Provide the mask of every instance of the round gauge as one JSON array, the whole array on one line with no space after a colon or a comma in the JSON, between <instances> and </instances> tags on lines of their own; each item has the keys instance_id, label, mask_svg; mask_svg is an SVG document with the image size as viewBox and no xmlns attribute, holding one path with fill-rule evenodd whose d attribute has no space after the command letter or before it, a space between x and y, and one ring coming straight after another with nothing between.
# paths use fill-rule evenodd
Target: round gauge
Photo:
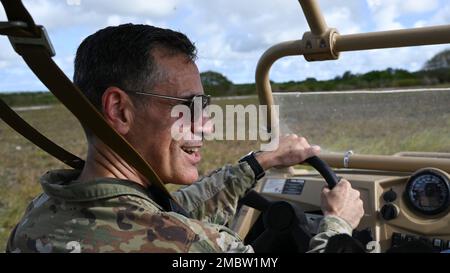
<instances>
[{"instance_id":1,"label":"round gauge","mask_svg":"<svg viewBox=\"0 0 450 273\"><path fill-rule=\"evenodd\" d=\"M405 197L411 207L420 213L427 215L437 215L449 209L450 205L450 177L445 173L435 169L425 169L418 172L411 176L406 187Z\"/></svg>"}]
</instances>

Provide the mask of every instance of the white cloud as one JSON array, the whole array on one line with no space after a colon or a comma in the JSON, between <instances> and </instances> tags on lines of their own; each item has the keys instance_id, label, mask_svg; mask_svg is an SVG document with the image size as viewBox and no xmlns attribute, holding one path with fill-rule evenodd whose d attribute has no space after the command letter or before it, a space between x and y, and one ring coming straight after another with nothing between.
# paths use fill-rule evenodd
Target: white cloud
<instances>
[{"instance_id":1,"label":"white cloud","mask_svg":"<svg viewBox=\"0 0 450 273\"><path fill-rule=\"evenodd\" d=\"M411 12L414 13L422 13L435 10L438 6L439 2L438 0L429 0L425 1L421 0L410 0L408 1L400 1L401 9L405 11L407 13Z\"/></svg>"},{"instance_id":2,"label":"white cloud","mask_svg":"<svg viewBox=\"0 0 450 273\"><path fill-rule=\"evenodd\" d=\"M6 68L9 64L9 63L3 60L0 60L0 69Z\"/></svg>"},{"instance_id":3,"label":"white cloud","mask_svg":"<svg viewBox=\"0 0 450 273\"><path fill-rule=\"evenodd\" d=\"M420 21L416 21L413 26L414 28L418 28L427 26L427 21L425 20L418 20Z\"/></svg>"},{"instance_id":4,"label":"white cloud","mask_svg":"<svg viewBox=\"0 0 450 273\"><path fill-rule=\"evenodd\" d=\"M126 23L135 21L135 19L131 17L128 17L116 15L111 15L106 17L106 23L108 26L111 25L118 25Z\"/></svg>"},{"instance_id":5,"label":"white cloud","mask_svg":"<svg viewBox=\"0 0 450 273\"><path fill-rule=\"evenodd\" d=\"M36 78L28 67L24 63L20 63L12 67L10 67L7 69L0 68L0 78L2 79L0 83L0 91L27 91L46 90L45 86Z\"/></svg>"},{"instance_id":6,"label":"white cloud","mask_svg":"<svg viewBox=\"0 0 450 273\"><path fill-rule=\"evenodd\" d=\"M84 22L90 23L96 17L89 13L82 13L80 7L76 6L69 6L65 1L43 0L27 0L23 1L25 5L33 17L35 22L38 24L43 25L49 30L57 29L66 27L71 26L75 24L81 24Z\"/></svg>"},{"instance_id":7,"label":"white cloud","mask_svg":"<svg viewBox=\"0 0 450 273\"><path fill-rule=\"evenodd\" d=\"M122 1L118 0L114 1L108 0L82 0L76 5L70 1L52 0L23 0L24 4L32 15L36 23L45 25L48 30L60 29L61 28L80 25L97 27L104 26L111 22L118 22L143 21L149 19L158 19L167 17L173 15L176 11L179 0L154 0L150 1L144 0L132 0ZM1 7L0 16L0 20L4 20L6 17Z\"/></svg>"},{"instance_id":8,"label":"white cloud","mask_svg":"<svg viewBox=\"0 0 450 273\"><path fill-rule=\"evenodd\" d=\"M100 0L89 0L91 1L84 0L80 6L84 11L90 10L94 10L99 13L106 14L120 14L130 16L139 16L162 17L167 16L173 13L177 9L178 0L154 0L150 1L146 0L132 0L122 1Z\"/></svg>"},{"instance_id":9,"label":"white cloud","mask_svg":"<svg viewBox=\"0 0 450 273\"><path fill-rule=\"evenodd\" d=\"M10 43L6 37L2 36L0 36L0 67L1 69L10 67L11 66L19 59L18 55L15 52L12 47Z\"/></svg>"},{"instance_id":10,"label":"white cloud","mask_svg":"<svg viewBox=\"0 0 450 273\"><path fill-rule=\"evenodd\" d=\"M235 82L249 82L253 81L255 67L258 59L269 46L287 40L301 39L308 26L297 0L151 0L131 0L127 1L113 0L80 0L80 5L70 5L68 1L54 0L23 0L36 22L46 26L57 50L57 61L68 75L72 75L74 50L84 37L102 27L129 22L152 24L184 32L197 44L199 52L199 66L201 70L215 70L224 74ZM450 23L450 5L448 1L430 0L365 0L317 0L330 27L335 27L343 34ZM302 57L288 58L278 61L272 70L271 76L275 81L288 80L300 80L306 77L315 77L319 79L331 78L349 69L355 73L390 67L401 67L413 70L419 69L425 60L444 46L421 49L413 48L346 53L336 62L307 63ZM0 36L0 74L6 70L24 70L22 60L14 52L5 38ZM0 7L0 21L6 17ZM419 49L422 54L415 54Z\"/></svg>"},{"instance_id":11,"label":"white cloud","mask_svg":"<svg viewBox=\"0 0 450 273\"><path fill-rule=\"evenodd\" d=\"M439 0L410 0L406 1L402 0L366 0L368 6L373 16L372 19L373 20L377 30L400 29L405 28L405 25L400 22L400 17L433 11L437 9L439 5Z\"/></svg>"},{"instance_id":12,"label":"white cloud","mask_svg":"<svg viewBox=\"0 0 450 273\"><path fill-rule=\"evenodd\" d=\"M439 4L439 0L429 0L425 1L421 0L411 0L407 1L399 0L367 0L367 3L370 9L375 10L391 9L393 7L399 10L398 15L409 13L421 13L431 11L437 8Z\"/></svg>"},{"instance_id":13,"label":"white cloud","mask_svg":"<svg viewBox=\"0 0 450 273\"><path fill-rule=\"evenodd\" d=\"M450 22L450 5L447 5L442 8L438 10L436 14L434 15L430 21L431 26L432 25L449 24Z\"/></svg>"}]
</instances>

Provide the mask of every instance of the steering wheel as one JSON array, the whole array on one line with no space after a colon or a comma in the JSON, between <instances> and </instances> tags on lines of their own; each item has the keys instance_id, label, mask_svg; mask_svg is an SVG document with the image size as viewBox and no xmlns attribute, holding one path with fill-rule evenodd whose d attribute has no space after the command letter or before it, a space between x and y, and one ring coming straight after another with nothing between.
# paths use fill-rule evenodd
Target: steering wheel
<instances>
[{"instance_id":1,"label":"steering wheel","mask_svg":"<svg viewBox=\"0 0 450 273\"><path fill-rule=\"evenodd\" d=\"M241 199L241 204L254 208L262 212L261 216L257 221L254 226L245 239L245 243L251 244L256 252L294 252L303 253L309 250L309 242L312 236L309 230L307 220L303 210L285 201L278 201L272 202L267 199L252 189L245 197ZM331 168L322 160L316 156L304 160L315 169L323 176L327 183L331 190L340 180Z\"/></svg>"}]
</instances>

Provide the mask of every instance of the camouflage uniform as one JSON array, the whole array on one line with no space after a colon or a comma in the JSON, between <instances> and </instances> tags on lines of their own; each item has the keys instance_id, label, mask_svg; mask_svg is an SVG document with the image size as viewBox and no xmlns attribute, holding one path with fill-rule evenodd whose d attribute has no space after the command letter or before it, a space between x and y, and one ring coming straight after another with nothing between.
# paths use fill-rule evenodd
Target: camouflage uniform
<instances>
[{"instance_id":1,"label":"camouflage uniform","mask_svg":"<svg viewBox=\"0 0 450 273\"><path fill-rule=\"evenodd\" d=\"M253 252L252 246L244 245L238 235L225 226L235 216L237 202L254 183L254 173L246 162L235 166L228 165L193 184L173 193L174 198L189 212L192 218L188 218L178 213L165 211L151 199L145 189L132 181L109 178L102 178L88 183L76 182L80 172L72 170L63 170L48 172L40 179L44 192L30 203L23 218L13 231L8 242L7 251L12 252L174 252ZM324 231L311 240L314 253L322 251L329 237L340 232L351 233L351 229L342 219L325 217L320 231Z\"/></svg>"}]
</instances>

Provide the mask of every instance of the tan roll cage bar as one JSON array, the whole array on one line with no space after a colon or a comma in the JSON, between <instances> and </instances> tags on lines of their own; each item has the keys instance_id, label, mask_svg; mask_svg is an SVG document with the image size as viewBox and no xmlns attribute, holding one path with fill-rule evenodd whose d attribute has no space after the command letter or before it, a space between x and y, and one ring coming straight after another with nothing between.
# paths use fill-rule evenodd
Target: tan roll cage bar
<instances>
[{"instance_id":1,"label":"tan roll cage bar","mask_svg":"<svg viewBox=\"0 0 450 273\"><path fill-rule=\"evenodd\" d=\"M270 47L261 57L257 65L255 77L257 91L259 96L260 104L268 106L267 123L267 128L270 131L276 128L271 128L273 99L269 76L269 72L272 65L278 60L284 57L289 56L303 55L307 61L314 61L335 60L339 58L339 52L399 47L450 43L450 25L398 30L374 32L358 34L345 35L341 35L336 29L328 27L317 3L316 0L299 0L311 31L304 34L301 40L295 40L283 42ZM334 167L339 167L339 164L333 164L334 160L328 163ZM278 126L278 121L273 122L279 127Z\"/></svg>"},{"instance_id":2,"label":"tan roll cage bar","mask_svg":"<svg viewBox=\"0 0 450 273\"><path fill-rule=\"evenodd\" d=\"M284 42L275 45L269 48L261 57L257 65L255 78L256 82L256 87L261 104L269 106L269 112L270 114L270 107L273 103L272 91L269 78L269 72L272 65L278 60L287 56L303 55L307 61L314 61L333 60L338 59L340 52L374 49L439 44L450 43L450 25L447 25L410 29L374 32L358 34L345 35L341 35L334 29L327 26L316 0L299 0L311 31L305 33L302 39ZM269 114L267 125L270 130L270 121L271 115Z\"/></svg>"}]
</instances>

